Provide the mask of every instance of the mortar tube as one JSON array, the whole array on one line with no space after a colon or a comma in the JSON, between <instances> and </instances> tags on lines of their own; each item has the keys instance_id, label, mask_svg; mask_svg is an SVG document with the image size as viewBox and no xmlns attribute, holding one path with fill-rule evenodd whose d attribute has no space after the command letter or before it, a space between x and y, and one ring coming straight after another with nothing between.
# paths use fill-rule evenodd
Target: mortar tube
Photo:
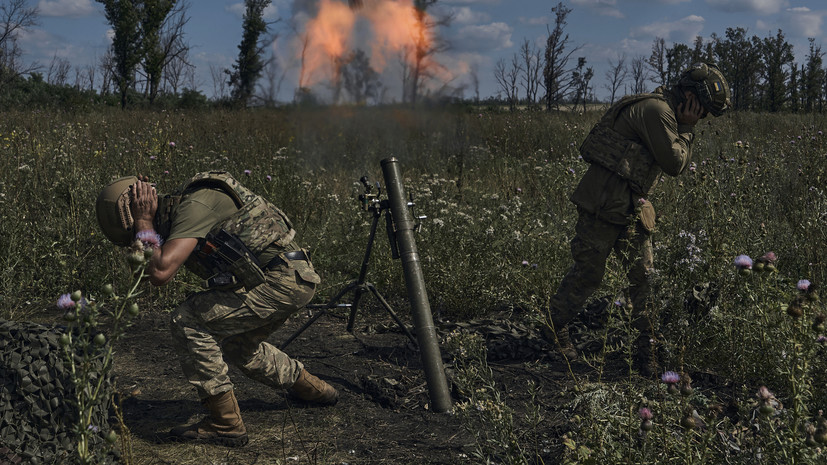
<instances>
[{"instance_id":1,"label":"mortar tube","mask_svg":"<svg viewBox=\"0 0 827 465\"><path fill-rule=\"evenodd\" d=\"M381 161L391 213L396 227L396 237L408 294L410 301L416 334L433 411L440 413L449 412L452 408L450 392L445 374L438 342L414 236L414 223L411 217L401 180L397 158L391 157Z\"/></svg>"}]
</instances>

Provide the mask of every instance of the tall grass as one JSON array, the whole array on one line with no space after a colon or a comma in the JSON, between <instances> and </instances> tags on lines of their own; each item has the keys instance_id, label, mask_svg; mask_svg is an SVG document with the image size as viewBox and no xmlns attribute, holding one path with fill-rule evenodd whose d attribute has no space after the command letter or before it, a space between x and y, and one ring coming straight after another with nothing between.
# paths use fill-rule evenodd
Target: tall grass
<instances>
[{"instance_id":1,"label":"tall grass","mask_svg":"<svg viewBox=\"0 0 827 465\"><path fill-rule=\"evenodd\" d=\"M100 188L116 176L148 174L164 193L196 172L213 169L227 170L283 208L299 229L299 241L310 250L324 280L320 300L353 278L361 260L370 219L356 201L362 175L381 182L380 160L391 156L400 159L407 190L414 195L418 213L428 216L417 239L432 308L438 317L455 320L474 317L503 306L527 309L528 318L536 318L569 265L568 245L577 215L567 198L587 166L578 159L577 147L600 114L497 113L467 109L413 111L402 108L322 108L260 111L152 112L105 110L93 113L5 112L0 122L0 316L7 319L49 318L55 297L68 290L94 288L98 283L124 279L121 255L98 233L93 202ZM827 141L825 116L736 113L698 123L692 168L678 178L664 178L651 199L658 212L655 292L675 369L710 371L737 384L770 386L779 398L798 399L799 415L810 418L826 404L824 346L815 342L820 333L807 324L824 310L819 302L808 303L803 319L792 319L785 311L797 295L796 284L801 278L824 284L827 243ZM405 298L400 266L392 261L382 238L373 257L371 279L393 298ZM180 275L180 285L150 291L147 311L165 311L199 283L192 276ZM771 250L778 256L777 272L739 276L731 262L742 253L755 258ZM621 286L610 278L597 295L611 294ZM793 354L809 356L807 367L795 363Z\"/></svg>"}]
</instances>

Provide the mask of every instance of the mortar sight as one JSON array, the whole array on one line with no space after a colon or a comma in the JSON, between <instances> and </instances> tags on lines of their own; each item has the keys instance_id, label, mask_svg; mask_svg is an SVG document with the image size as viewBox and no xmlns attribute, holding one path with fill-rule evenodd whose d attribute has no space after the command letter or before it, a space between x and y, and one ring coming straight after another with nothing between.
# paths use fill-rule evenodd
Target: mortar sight
<instances>
[{"instance_id":1,"label":"mortar sight","mask_svg":"<svg viewBox=\"0 0 827 465\"><path fill-rule=\"evenodd\" d=\"M362 176L359 181L364 186L365 190L358 198L362 206L363 210L367 211L372 209L379 202L378 198L381 193L381 189L378 181L375 185L376 193L373 192L374 186L370 184L368 176Z\"/></svg>"}]
</instances>

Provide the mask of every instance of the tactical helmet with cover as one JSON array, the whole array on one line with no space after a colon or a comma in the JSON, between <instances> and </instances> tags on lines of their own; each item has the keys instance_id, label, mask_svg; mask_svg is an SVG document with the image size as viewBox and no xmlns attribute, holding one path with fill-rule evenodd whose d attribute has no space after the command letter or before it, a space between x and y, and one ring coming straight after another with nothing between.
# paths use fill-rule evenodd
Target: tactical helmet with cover
<instances>
[{"instance_id":1,"label":"tactical helmet with cover","mask_svg":"<svg viewBox=\"0 0 827 465\"><path fill-rule=\"evenodd\" d=\"M129 206L129 187L139 181L135 175L117 179L105 187L100 193L96 201L96 214L99 225L104 235L113 243L120 246L128 246L133 238L132 228L134 223Z\"/></svg>"},{"instance_id":2,"label":"tactical helmet with cover","mask_svg":"<svg viewBox=\"0 0 827 465\"><path fill-rule=\"evenodd\" d=\"M731 108L731 94L729 86L723 74L715 64L711 63L696 63L689 67L680 77L678 84L681 88L690 90L696 95L704 108L711 114L716 117L721 115L727 110Z\"/></svg>"}]
</instances>

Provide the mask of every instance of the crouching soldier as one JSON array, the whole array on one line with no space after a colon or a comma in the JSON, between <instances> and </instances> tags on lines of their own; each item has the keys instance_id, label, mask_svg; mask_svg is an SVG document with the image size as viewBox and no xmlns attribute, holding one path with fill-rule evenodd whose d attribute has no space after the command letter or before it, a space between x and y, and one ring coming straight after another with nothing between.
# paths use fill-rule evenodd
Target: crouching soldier
<instances>
[{"instance_id":1,"label":"crouching soldier","mask_svg":"<svg viewBox=\"0 0 827 465\"><path fill-rule=\"evenodd\" d=\"M129 246L137 240L154 250L146 269L150 283L159 286L169 283L182 265L204 279L206 289L187 298L172 314L170 328L185 377L195 388L209 414L196 424L174 428L169 432L173 438L238 446L246 444L248 439L225 360L237 367L250 378L277 389L283 389L300 400L325 405L334 405L339 395L333 387L306 371L303 365L266 341L270 334L310 301L320 280L307 255L293 240L295 233L290 221L281 210L243 186L225 172L207 172L196 175L173 194L159 196L146 177L127 177L116 180L101 191L96 203L97 220L105 236L116 245Z\"/></svg>"},{"instance_id":2,"label":"crouching soldier","mask_svg":"<svg viewBox=\"0 0 827 465\"><path fill-rule=\"evenodd\" d=\"M653 268L652 232L655 225L655 213L652 205L647 199L663 172L674 177L683 172L691 162L691 147L694 137L693 126L708 114L720 117L730 106L730 91L726 79L714 64L698 63L686 70L672 88L659 87L652 93L627 96L611 107L594 127L580 148L581 156L591 164L570 198L577 207L579 216L571 246L573 264L564 277L550 303L544 335L549 340L556 340L562 352L570 359L578 357L565 326L579 315L587 299L596 291L602 281L608 256L614 250L626 268L629 285L626 304L632 304L632 324L640 333L633 345L635 366L643 376L651 376L657 368L653 353L655 340L654 326L657 322L656 308L651 304L649 278Z\"/></svg>"}]
</instances>

